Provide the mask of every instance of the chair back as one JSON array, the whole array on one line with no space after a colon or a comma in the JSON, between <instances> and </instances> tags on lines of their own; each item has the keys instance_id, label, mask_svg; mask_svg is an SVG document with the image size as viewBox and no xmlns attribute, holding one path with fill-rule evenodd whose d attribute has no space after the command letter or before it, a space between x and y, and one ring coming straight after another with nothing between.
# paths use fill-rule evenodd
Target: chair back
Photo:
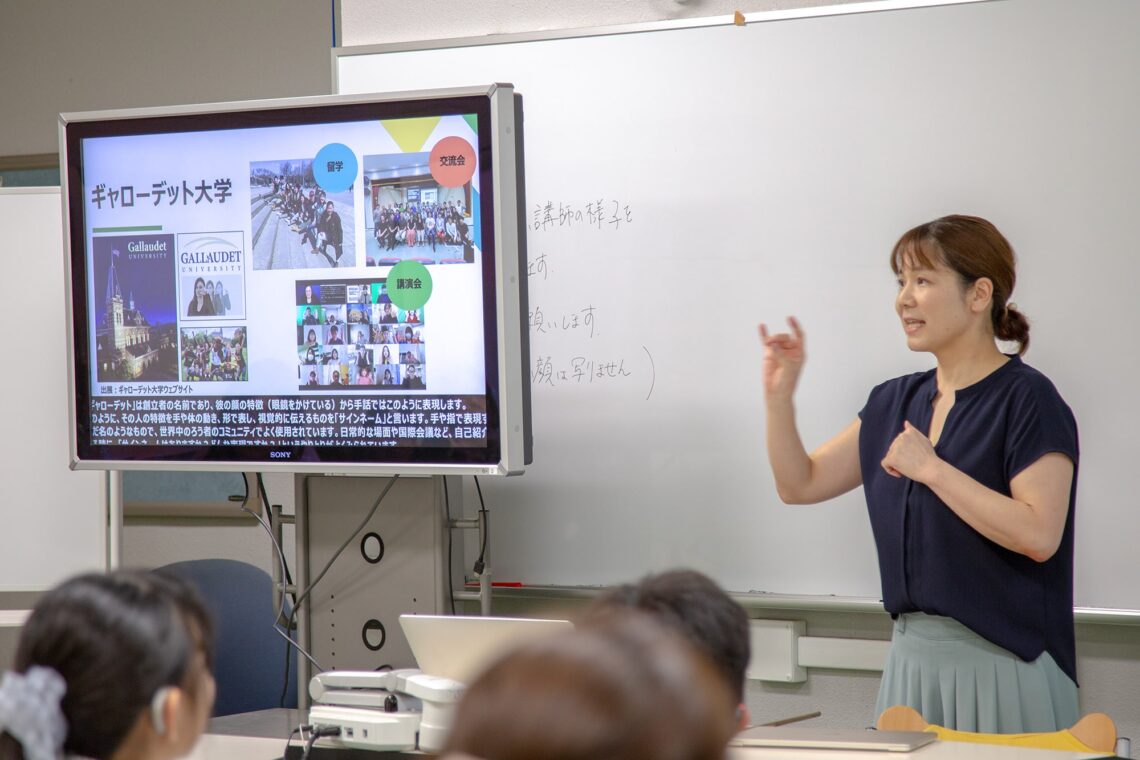
<instances>
[{"instance_id":1,"label":"chair back","mask_svg":"<svg viewBox=\"0 0 1140 760\"><path fill-rule=\"evenodd\" d=\"M279 707L297 707L296 653L274 629L276 608L272 578L263 570L245 562L228 559L200 559L172 563L158 569L187 580L198 590L214 617L216 637L215 675L217 694L213 713L214 717Z\"/></svg>"}]
</instances>

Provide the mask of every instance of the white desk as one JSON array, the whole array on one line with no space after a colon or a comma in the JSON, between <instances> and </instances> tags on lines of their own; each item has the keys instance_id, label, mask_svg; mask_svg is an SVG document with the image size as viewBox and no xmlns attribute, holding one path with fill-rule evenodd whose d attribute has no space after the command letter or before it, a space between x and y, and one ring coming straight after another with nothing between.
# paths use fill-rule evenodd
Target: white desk
<instances>
[{"instance_id":1,"label":"white desk","mask_svg":"<svg viewBox=\"0 0 1140 760\"><path fill-rule=\"evenodd\" d=\"M281 757L285 749L285 738L273 739L262 737L248 737L212 734L205 734L191 753L186 756L187 760L275 760Z\"/></svg>"},{"instance_id":2,"label":"white desk","mask_svg":"<svg viewBox=\"0 0 1140 760\"><path fill-rule=\"evenodd\" d=\"M908 753L847 750L827 750L772 748L729 748L727 760L1086 760L1113 756L1094 753L1083 753L952 742L935 742ZM282 756L289 731L300 722L301 713L296 710L276 709L212 719L205 734L187 760L275 760ZM398 757L401 753L369 753L376 757Z\"/></svg>"},{"instance_id":3,"label":"white desk","mask_svg":"<svg viewBox=\"0 0 1140 760\"><path fill-rule=\"evenodd\" d=\"M1105 755L950 742L936 742L909 753L771 748L730 748L728 760L1083 760L1112 756ZM284 739L206 734L187 760L275 760L281 757L285 746Z\"/></svg>"},{"instance_id":4,"label":"white desk","mask_svg":"<svg viewBox=\"0 0 1140 760\"><path fill-rule=\"evenodd\" d=\"M31 610L23 609L18 609L14 610L0 610L0 628L4 628L8 627L15 628L22 626L30 614Z\"/></svg>"},{"instance_id":5,"label":"white desk","mask_svg":"<svg viewBox=\"0 0 1140 760\"><path fill-rule=\"evenodd\" d=\"M1114 756L1104 754L1034 749L969 743L937 741L907 753L853 750L828 750L773 748L730 748L728 760L827 760L1082 760Z\"/></svg>"}]
</instances>

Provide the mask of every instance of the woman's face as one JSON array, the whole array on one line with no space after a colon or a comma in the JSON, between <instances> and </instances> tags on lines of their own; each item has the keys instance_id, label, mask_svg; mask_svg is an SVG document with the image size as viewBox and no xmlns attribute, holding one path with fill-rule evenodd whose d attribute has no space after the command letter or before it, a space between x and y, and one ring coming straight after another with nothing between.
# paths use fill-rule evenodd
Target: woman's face
<instances>
[{"instance_id":1,"label":"woman's face","mask_svg":"<svg viewBox=\"0 0 1140 760\"><path fill-rule=\"evenodd\" d=\"M335 348L332 353L332 358L334 361L339 359L339 354L338 352Z\"/></svg>"},{"instance_id":2,"label":"woman's face","mask_svg":"<svg viewBox=\"0 0 1140 760\"><path fill-rule=\"evenodd\" d=\"M977 299L979 282L964 288L960 276L942 263L937 263L932 267L925 267L913 260L905 263L898 276L898 290L895 307L911 350L937 353L962 341L975 339L977 330L984 330L988 322L989 298Z\"/></svg>"},{"instance_id":3,"label":"woman's face","mask_svg":"<svg viewBox=\"0 0 1140 760\"><path fill-rule=\"evenodd\" d=\"M312 344L316 344L316 336L314 330L309 330L307 337L307 342Z\"/></svg>"},{"instance_id":4,"label":"woman's face","mask_svg":"<svg viewBox=\"0 0 1140 760\"><path fill-rule=\"evenodd\" d=\"M201 298L205 293L205 282L200 278L195 281L194 287L195 297Z\"/></svg>"},{"instance_id":5,"label":"woman's face","mask_svg":"<svg viewBox=\"0 0 1140 760\"><path fill-rule=\"evenodd\" d=\"M384 379L386 383L391 383L393 379L392 374L390 370L385 370L384 375Z\"/></svg>"},{"instance_id":6,"label":"woman's face","mask_svg":"<svg viewBox=\"0 0 1140 760\"><path fill-rule=\"evenodd\" d=\"M389 349L386 345L382 350L382 363L390 363L391 354Z\"/></svg>"},{"instance_id":7,"label":"woman's face","mask_svg":"<svg viewBox=\"0 0 1140 760\"><path fill-rule=\"evenodd\" d=\"M212 281L206 283L206 290L208 293L212 293L214 289L214 286Z\"/></svg>"}]
</instances>

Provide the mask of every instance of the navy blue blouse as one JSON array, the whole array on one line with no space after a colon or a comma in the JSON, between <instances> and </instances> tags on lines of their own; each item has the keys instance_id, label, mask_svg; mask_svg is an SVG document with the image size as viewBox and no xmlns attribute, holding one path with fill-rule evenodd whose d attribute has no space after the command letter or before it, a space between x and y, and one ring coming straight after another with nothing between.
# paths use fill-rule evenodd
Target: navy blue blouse
<instances>
[{"instance_id":1,"label":"navy blue blouse","mask_svg":"<svg viewBox=\"0 0 1140 760\"><path fill-rule=\"evenodd\" d=\"M1012 478L1047 453L1058 452L1072 459L1074 469L1067 519L1059 549L1043 564L999 546L970 527L925 486L906 478L895 478L883 471L881 461L906 420L923 433L929 433L937 384L934 370L893 379L874 388L860 414L859 452L864 489L878 553L885 609L892 615L917 611L954 618L986 639L1030 662L1047 650L1065 673L1076 681L1073 600L1074 507L1077 482L1078 438L1074 415L1046 376L1014 357L974 385L958 390L935 449L938 456L984 485L1008 497Z\"/></svg>"}]
</instances>

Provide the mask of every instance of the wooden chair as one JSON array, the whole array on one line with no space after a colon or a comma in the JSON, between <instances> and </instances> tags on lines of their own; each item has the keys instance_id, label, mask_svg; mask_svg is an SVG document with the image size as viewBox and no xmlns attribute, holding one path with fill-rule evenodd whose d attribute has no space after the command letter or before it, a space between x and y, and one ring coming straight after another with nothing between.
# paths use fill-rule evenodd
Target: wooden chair
<instances>
[{"instance_id":1,"label":"wooden chair","mask_svg":"<svg viewBox=\"0 0 1140 760\"><path fill-rule=\"evenodd\" d=\"M933 730L946 740L985 743L1004 743L1043 748L1058 748L1066 733L1092 751L1114 752L1117 734L1114 722L1105 713L1091 713L1086 715L1070 728L1062 731L1006 735L952 731L927 723L917 711L907 706L897 705L886 709L879 717L876 726L881 731L920 731Z\"/></svg>"}]
</instances>

